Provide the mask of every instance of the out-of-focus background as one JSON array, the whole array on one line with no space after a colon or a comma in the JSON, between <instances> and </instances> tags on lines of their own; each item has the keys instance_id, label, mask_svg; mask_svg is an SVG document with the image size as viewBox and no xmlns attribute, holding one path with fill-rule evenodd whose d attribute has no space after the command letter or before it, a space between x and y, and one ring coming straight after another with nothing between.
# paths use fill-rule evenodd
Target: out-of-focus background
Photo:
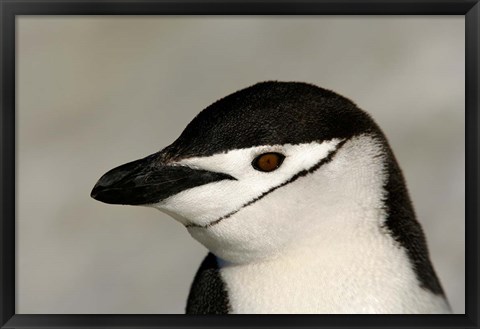
<instances>
[{"instance_id":1,"label":"out-of-focus background","mask_svg":"<svg viewBox=\"0 0 480 329\"><path fill-rule=\"evenodd\" d=\"M190 283L207 250L189 236L182 225L157 210L141 207L107 205L90 199L91 188L102 174L116 166L156 152L173 141L196 114L215 100L239 89L264 80L306 81L333 90L353 100L372 115L385 132L405 174L418 217L425 230L434 265L455 312L464 314L464 74L464 16L419 16L203 17L19 16L17 20L17 298L16 313L183 313Z\"/></svg>"}]
</instances>

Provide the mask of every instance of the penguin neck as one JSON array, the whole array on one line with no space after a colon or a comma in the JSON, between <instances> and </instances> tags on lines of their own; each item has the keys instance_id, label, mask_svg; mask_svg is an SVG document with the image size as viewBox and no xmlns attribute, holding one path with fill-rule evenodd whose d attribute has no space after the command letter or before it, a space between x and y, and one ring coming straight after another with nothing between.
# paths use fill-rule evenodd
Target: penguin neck
<instances>
[{"instance_id":1,"label":"penguin neck","mask_svg":"<svg viewBox=\"0 0 480 329\"><path fill-rule=\"evenodd\" d=\"M425 242L419 225L415 218L402 175L386 144L379 144L381 154L372 151L376 144L363 140L351 140L333 161L309 179L307 185L288 186L284 193L298 195L301 188L313 188L315 198L309 201L298 215L284 211L285 219L294 220L296 230L284 248L268 257L240 263L219 260L222 277L228 288L233 313L424 313L449 313L450 311L428 257ZM294 198L286 201L285 207L300 200ZM401 239L403 235L411 238L407 243ZM363 153L364 157L357 157L356 151Z\"/></svg>"},{"instance_id":2,"label":"penguin neck","mask_svg":"<svg viewBox=\"0 0 480 329\"><path fill-rule=\"evenodd\" d=\"M316 198L308 211L303 212L303 221L306 228L296 241L292 243L291 253L314 251L312 256L322 253L331 257L350 259L349 255L358 255L359 249L363 248L367 250L385 243L384 239L383 224L387 215L387 210L384 203L386 193L385 187L389 178L387 168L388 163L384 145L379 139L364 135L353 138L345 144L334 160L313 175L309 183Z\"/></svg>"}]
</instances>

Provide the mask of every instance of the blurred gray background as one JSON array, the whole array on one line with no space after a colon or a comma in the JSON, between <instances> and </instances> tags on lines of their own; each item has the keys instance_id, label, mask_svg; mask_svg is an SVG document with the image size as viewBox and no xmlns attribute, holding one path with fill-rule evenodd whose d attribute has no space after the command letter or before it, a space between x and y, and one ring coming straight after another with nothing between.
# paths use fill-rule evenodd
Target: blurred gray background
<instances>
[{"instance_id":1,"label":"blurred gray background","mask_svg":"<svg viewBox=\"0 0 480 329\"><path fill-rule=\"evenodd\" d=\"M464 314L464 16L403 16L227 17L195 17L17 16L17 266L16 313L183 313L188 290L196 270L207 251L177 222L156 210L140 207L106 205L91 199L88 194L98 178L109 169L155 152L172 142L197 113L220 97L257 82L271 79L310 82L347 96L372 115L385 132L405 174L418 217L426 233L433 262L455 312Z\"/></svg>"}]
</instances>

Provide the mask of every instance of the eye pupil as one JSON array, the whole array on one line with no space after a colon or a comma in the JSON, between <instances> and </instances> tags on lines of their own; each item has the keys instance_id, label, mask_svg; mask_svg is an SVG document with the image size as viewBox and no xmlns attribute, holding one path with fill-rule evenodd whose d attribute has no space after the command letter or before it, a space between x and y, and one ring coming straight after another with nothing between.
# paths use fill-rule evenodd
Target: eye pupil
<instances>
[{"instance_id":1,"label":"eye pupil","mask_svg":"<svg viewBox=\"0 0 480 329\"><path fill-rule=\"evenodd\" d=\"M252 163L253 167L257 170L265 172L270 172L276 170L282 163L285 157L285 156L279 153L266 153L260 155L254 159Z\"/></svg>"}]
</instances>

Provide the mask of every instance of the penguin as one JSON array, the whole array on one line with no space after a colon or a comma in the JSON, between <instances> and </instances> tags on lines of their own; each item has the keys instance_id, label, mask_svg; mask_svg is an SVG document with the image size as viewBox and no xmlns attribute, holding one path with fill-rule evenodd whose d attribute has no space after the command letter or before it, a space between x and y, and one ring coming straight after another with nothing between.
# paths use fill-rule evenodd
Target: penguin
<instances>
[{"instance_id":1,"label":"penguin","mask_svg":"<svg viewBox=\"0 0 480 329\"><path fill-rule=\"evenodd\" d=\"M334 92L308 83L265 81L235 92L215 102L199 113L172 144L149 156L120 166L109 171L98 180L91 193L92 198L105 203L149 206L163 211L185 226L189 233L209 250L193 280L186 307L186 314L429 314L450 313L451 309L430 259L424 234L415 214L400 167L384 134L371 117L350 100Z\"/></svg>"}]
</instances>

